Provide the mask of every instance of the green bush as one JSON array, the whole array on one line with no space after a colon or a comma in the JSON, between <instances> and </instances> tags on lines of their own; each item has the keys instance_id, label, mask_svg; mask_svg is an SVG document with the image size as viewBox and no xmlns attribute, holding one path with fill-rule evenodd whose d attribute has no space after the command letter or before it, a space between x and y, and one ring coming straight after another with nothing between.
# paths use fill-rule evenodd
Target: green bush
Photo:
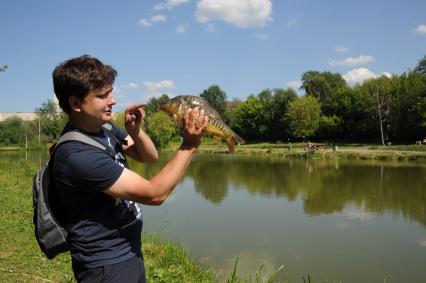
<instances>
[{"instance_id":1,"label":"green bush","mask_svg":"<svg viewBox=\"0 0 426 283\"><path fill-rule=\"evenodd\" d=\"M176 128L172 120L164 113L160 112L156 112L146 117L145 127L147 133L151 138L155 145L159 148L163 148L172 140L176 133Z\"/></svg>"}]
</instances>

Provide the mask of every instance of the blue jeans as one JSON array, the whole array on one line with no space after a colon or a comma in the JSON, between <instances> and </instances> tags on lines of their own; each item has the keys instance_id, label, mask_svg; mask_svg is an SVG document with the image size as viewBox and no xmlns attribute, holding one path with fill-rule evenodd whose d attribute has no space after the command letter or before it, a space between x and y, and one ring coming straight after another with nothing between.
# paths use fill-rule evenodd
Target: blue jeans
<instances>
[{"instance_id":1,"label":"blue jeans","mask_svg":"<svg viewBox=\"0 0 426 283\"><path fill-rule=\"evenodd\" d=\"M143 256L141 255L139 256L135 256L125 261L116 264L108 265L103 266L94 268L84 268L73 264L72 268L77 282L82 283L95 283L99 282L112 283L146 283L145 269L144 266Z\"/></svg>"}]
</instances>

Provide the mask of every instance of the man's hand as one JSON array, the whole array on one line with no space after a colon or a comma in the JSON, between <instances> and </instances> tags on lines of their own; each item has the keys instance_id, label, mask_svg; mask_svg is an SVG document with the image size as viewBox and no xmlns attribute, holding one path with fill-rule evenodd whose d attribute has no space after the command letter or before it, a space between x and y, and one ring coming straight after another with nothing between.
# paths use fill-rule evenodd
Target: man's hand
<instances>
[{"instance_id":1,"label":"man's hand","mask_svg":"<svg viewBox=\"0 0 426 283\"><path fill-rule=\"evenodd\" d=\"M145 116L145 111L142 109L147 105L145 104L134 104L136 105L131 105L126 108L125 113L125 126L127 131L131 136L135 136L138 135L141 126L144 122Z\"/></svg>"},{"instance_id":2,"label":"man's hand","mask_svg":"<svg viewBox=\"0 0 426 283\"><path fill-rule=\"evenodd\" d=\"M200 110L197 108L192 109L187 109L182 118L183 132L183 140L181 148L186 149L198 148L201 143L203 134L207 127L208 123L208 118L205 114L205 110Z\"/></svg>"}]
</instances>

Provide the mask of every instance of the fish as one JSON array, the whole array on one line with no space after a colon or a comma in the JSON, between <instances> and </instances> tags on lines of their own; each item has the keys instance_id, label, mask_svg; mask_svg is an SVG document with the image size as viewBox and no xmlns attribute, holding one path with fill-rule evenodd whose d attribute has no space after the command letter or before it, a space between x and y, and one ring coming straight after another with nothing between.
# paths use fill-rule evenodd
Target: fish
<instances>
[{"instance_id":1,"label":"fish","mask_svg":"<svg viewBox=\"0 0 426 283\"><path fill-rule=\"evenodd\" d=\"M206 132L212 136L215 140L220 141L222 137L227 144L230 153L234 153L236 144L243 144L246 142L239 136L224 122L222 118L213 107L209 105L207 101L203 97L186 95L187 96L177 96L158 105L158 108L170 116L181 121L183 115L188 108L196 108L203 109L209 120L207 125Z\"/></svg>"}]
</instances>

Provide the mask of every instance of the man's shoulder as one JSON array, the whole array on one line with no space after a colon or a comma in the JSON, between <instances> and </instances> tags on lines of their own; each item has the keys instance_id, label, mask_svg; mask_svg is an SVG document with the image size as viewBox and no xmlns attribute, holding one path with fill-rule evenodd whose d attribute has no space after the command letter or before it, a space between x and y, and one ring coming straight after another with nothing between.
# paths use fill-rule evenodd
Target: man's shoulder
<instances>
[{"instance_id":1,"label":"man's shoulder","mask_svg":"<svg viewBox=\"0 0 426 283\"><path fill-rule=\"evenodd\" d=\"M54 155L54 172L59 176L75 180L76 179L83 181L103 180L104 183L108 183L108 179L117 179L119 175L121 175L123 168L118 164L102 149L76 141L69 141L60 145ZM109 186L103 186L102 182L102 188Z\"/></svg>"},{"instance_id":2,"label":"man's shoulder","mask_svg":"<svg viewBox=\"0 0 426 283\"><path fill-rule=\"evenodd\" d=\"M93 162L95 156L100 155L104 155L105 154L102 150L91 145L86 144L79 141L70 140L60 144L55 150L54 158L54 162L60 161L61 162L68 161L66 162L75 161L76 165L85 163L86 162Z\"/></svg>"}]
</instances>

